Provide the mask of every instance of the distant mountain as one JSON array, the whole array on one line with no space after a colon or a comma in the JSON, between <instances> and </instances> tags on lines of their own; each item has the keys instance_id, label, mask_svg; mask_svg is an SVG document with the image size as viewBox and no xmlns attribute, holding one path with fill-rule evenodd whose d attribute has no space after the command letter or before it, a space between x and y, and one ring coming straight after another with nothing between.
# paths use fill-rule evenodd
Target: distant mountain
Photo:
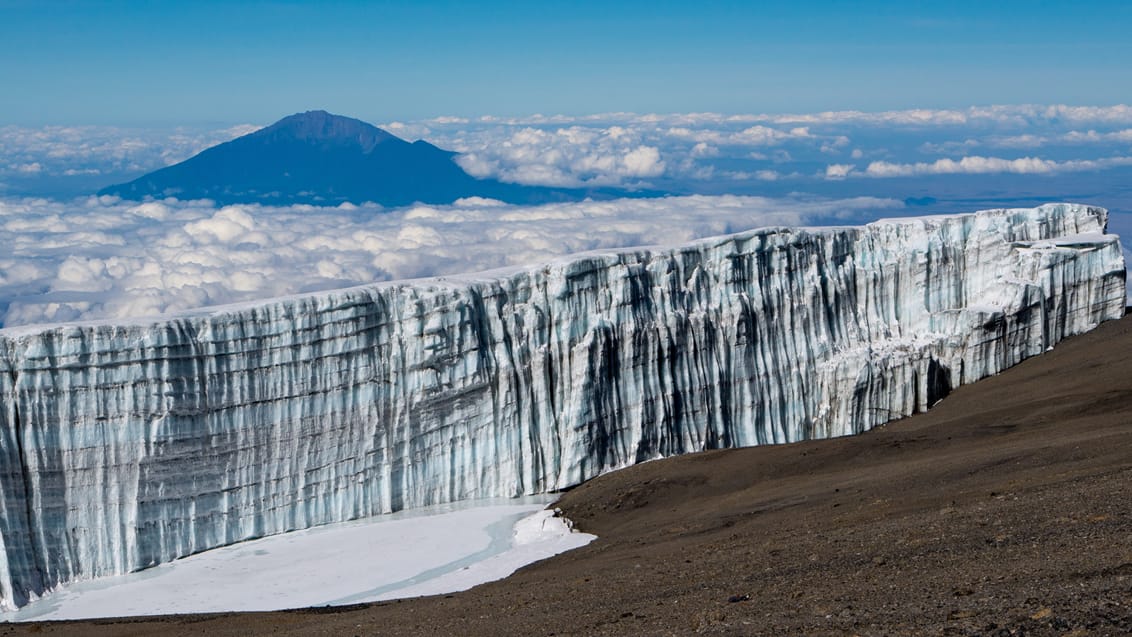
<instances>
[{"instance_id":1,"label":"distant mountain","mask_svg":"<svg viewBox=\"0 0 1132 637\"><path fill-rule=\"evenodd\" d=\"M375 202L385 206L400 206L417 202L439 204L450 203L459 198L473 196L487 197L514 203L535 203L577 199L600 192L522 186L471 177L452 160L456 154L422 141L408 142L366 122L318 110L288 116L268 127L208 149L183 162L151 172L131 182L108 187L97 193L131 199L174 197L181 199L212 199L222 204L240 203L336 205L343 202Z\"/></svg>"}]
</instances>

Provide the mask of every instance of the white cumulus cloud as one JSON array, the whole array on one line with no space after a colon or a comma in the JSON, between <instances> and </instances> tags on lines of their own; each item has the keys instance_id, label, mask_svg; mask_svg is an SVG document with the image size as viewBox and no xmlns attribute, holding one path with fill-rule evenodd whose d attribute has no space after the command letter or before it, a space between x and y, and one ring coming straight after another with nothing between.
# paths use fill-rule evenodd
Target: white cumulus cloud
<instances>
[{"instance_id":1,"label":"white cumulus cloud","mask_svg":"<svg viewBox=\"0 0 1132 637\"><path fill-rule=\"evenodd\" d=\"M1036 157L1025 157L1013 159L1006 159L995 157L967 156L957 160L943 158L932 162L898 163L883 161L876 161L869 164L863 174L870 177L901 177L927 175L1009 173L1018 174L1046 174L1097 170L1119 166L1132 165L1132 157L1111 157L1094 160L1074 160L1058 161Z\"/></svg>"},{"instance_id":2,"label":"white cumulus cloud","mask_svg":"<svg viewBox=\"0 0 1132 637\"><path fill-rule=\"evenodd\" d=\"M591 186L636 185L647 179L662 175L667 167L657 147L642 143L640 134L618 126L595 128L574 126L549 130L527 127L514 131L492 131L485 136L481 130L478 144L474 146L462 139L451 140L454 147L464 152L456 160L469 174L478 177L491 177L514 183L572 187Z\"/></svg>"},{"instance_id":3,"label":"white cumulus cloud","mask_svg":"<svg viewBox=\"0 0 1132 637\"><path fill-rule=\"evenodd\" d=\"M903 204L888 199L860 198L842 200L724 196L692 196L515 206L477 197L446 206L416 206L388 211L373 206L311 207L215 206L205 201L126 202L108 196L63 202L39 199L0 199L0 276L0 326L101 318L138 317L380 281L470 272L544 262L560 255L589 250L653 244L671 244L768 225L806 225L828 218L848 220L886 215ZM650 171L656 160L645 153L634 170Z\"/></svg>"}]
</instances>

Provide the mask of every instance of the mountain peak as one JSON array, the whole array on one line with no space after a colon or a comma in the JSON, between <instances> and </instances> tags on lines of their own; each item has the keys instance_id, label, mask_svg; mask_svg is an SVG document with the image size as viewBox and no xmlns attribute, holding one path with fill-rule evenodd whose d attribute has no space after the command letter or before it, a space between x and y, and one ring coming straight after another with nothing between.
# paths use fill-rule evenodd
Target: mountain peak
<instances>
[{"instance_id":1,"label":"mountain peak","mask_svg":"<svg viewBox=\"0 0 1132 637\"><path fill-rule=\"evenodd\" d=\"M455 154L423 141L410 143L364 121L316 110L290 115L265 128L208 149L180 163L162 168L129 182L104 188L98 194L115 195L128 199L174 196L183 199L210 199L219 203L257 203L277 205L300 203L327 205L372 201L387 206L401 206L416 202L446 204L463 197L476 196L518 202L559 200L573 196L569 193L478 179L465 172L453 159Z\"/></svg>"},{"instance_id":2,"label":"mountain peak","mask_svg":"<svg viewBox=\"0 0 1132 637\"><path fill-rule=\"evenodd\" d=\"M357 119L333 114L323 110L313 110L287 116L254 134L264 138L271 137L323 143L356 144L360 145L363 152L369 152L380 143L392 140L403 141L399 138L375 126Z\"/></svg>"}]
</instances>

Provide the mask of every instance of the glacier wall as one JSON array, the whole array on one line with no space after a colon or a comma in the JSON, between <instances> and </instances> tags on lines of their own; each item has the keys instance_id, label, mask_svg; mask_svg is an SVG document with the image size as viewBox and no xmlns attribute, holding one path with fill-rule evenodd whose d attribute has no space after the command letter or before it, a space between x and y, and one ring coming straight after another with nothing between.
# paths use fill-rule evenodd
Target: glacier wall
<instances>
[{"instance_id":1,"label":"glacier wall","mask_svg":"<svg viewBox=\"0 0 1132 637\"><path fill-rule=\"evenodd\" d=\"M95 323L0 330L0 604L9 609L63 582L132 571L240 540L406 508L461 499L538 493L575 485L604 471L647 459L709 448L762 444L850 434L927 408L954 387L995 373L1125 311L1124 263L1117 237L1106 234L1104 209L1064 204L940 217L886 220L862 227L758 230L680 246L577 255L544 267L353 288L132 324Z\"/></svg>"}]
</instances>

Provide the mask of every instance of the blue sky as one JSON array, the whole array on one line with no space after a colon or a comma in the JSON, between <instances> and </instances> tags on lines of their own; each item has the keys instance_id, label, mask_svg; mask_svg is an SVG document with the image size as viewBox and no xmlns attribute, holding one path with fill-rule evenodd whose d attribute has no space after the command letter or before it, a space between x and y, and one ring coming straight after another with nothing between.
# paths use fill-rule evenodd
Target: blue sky
<instances>
[{"instance_id":1,"label":"blue sky","mask_svg":"<svg viewBox=\"0 0 1132 637\"><path fill-rule=\"evenodd\" d=\"M0 123L21 125L68 124L144 125L265 122L307 108L323 108L373 121L455 115L556 113L577 114L613 111L767 113L1031 103L1110 104L1126 102L1132 81L1132 2L798 2L769 4L752 2L491 2L53 2L0 1Z\"/></svg>"}]
</instances>

